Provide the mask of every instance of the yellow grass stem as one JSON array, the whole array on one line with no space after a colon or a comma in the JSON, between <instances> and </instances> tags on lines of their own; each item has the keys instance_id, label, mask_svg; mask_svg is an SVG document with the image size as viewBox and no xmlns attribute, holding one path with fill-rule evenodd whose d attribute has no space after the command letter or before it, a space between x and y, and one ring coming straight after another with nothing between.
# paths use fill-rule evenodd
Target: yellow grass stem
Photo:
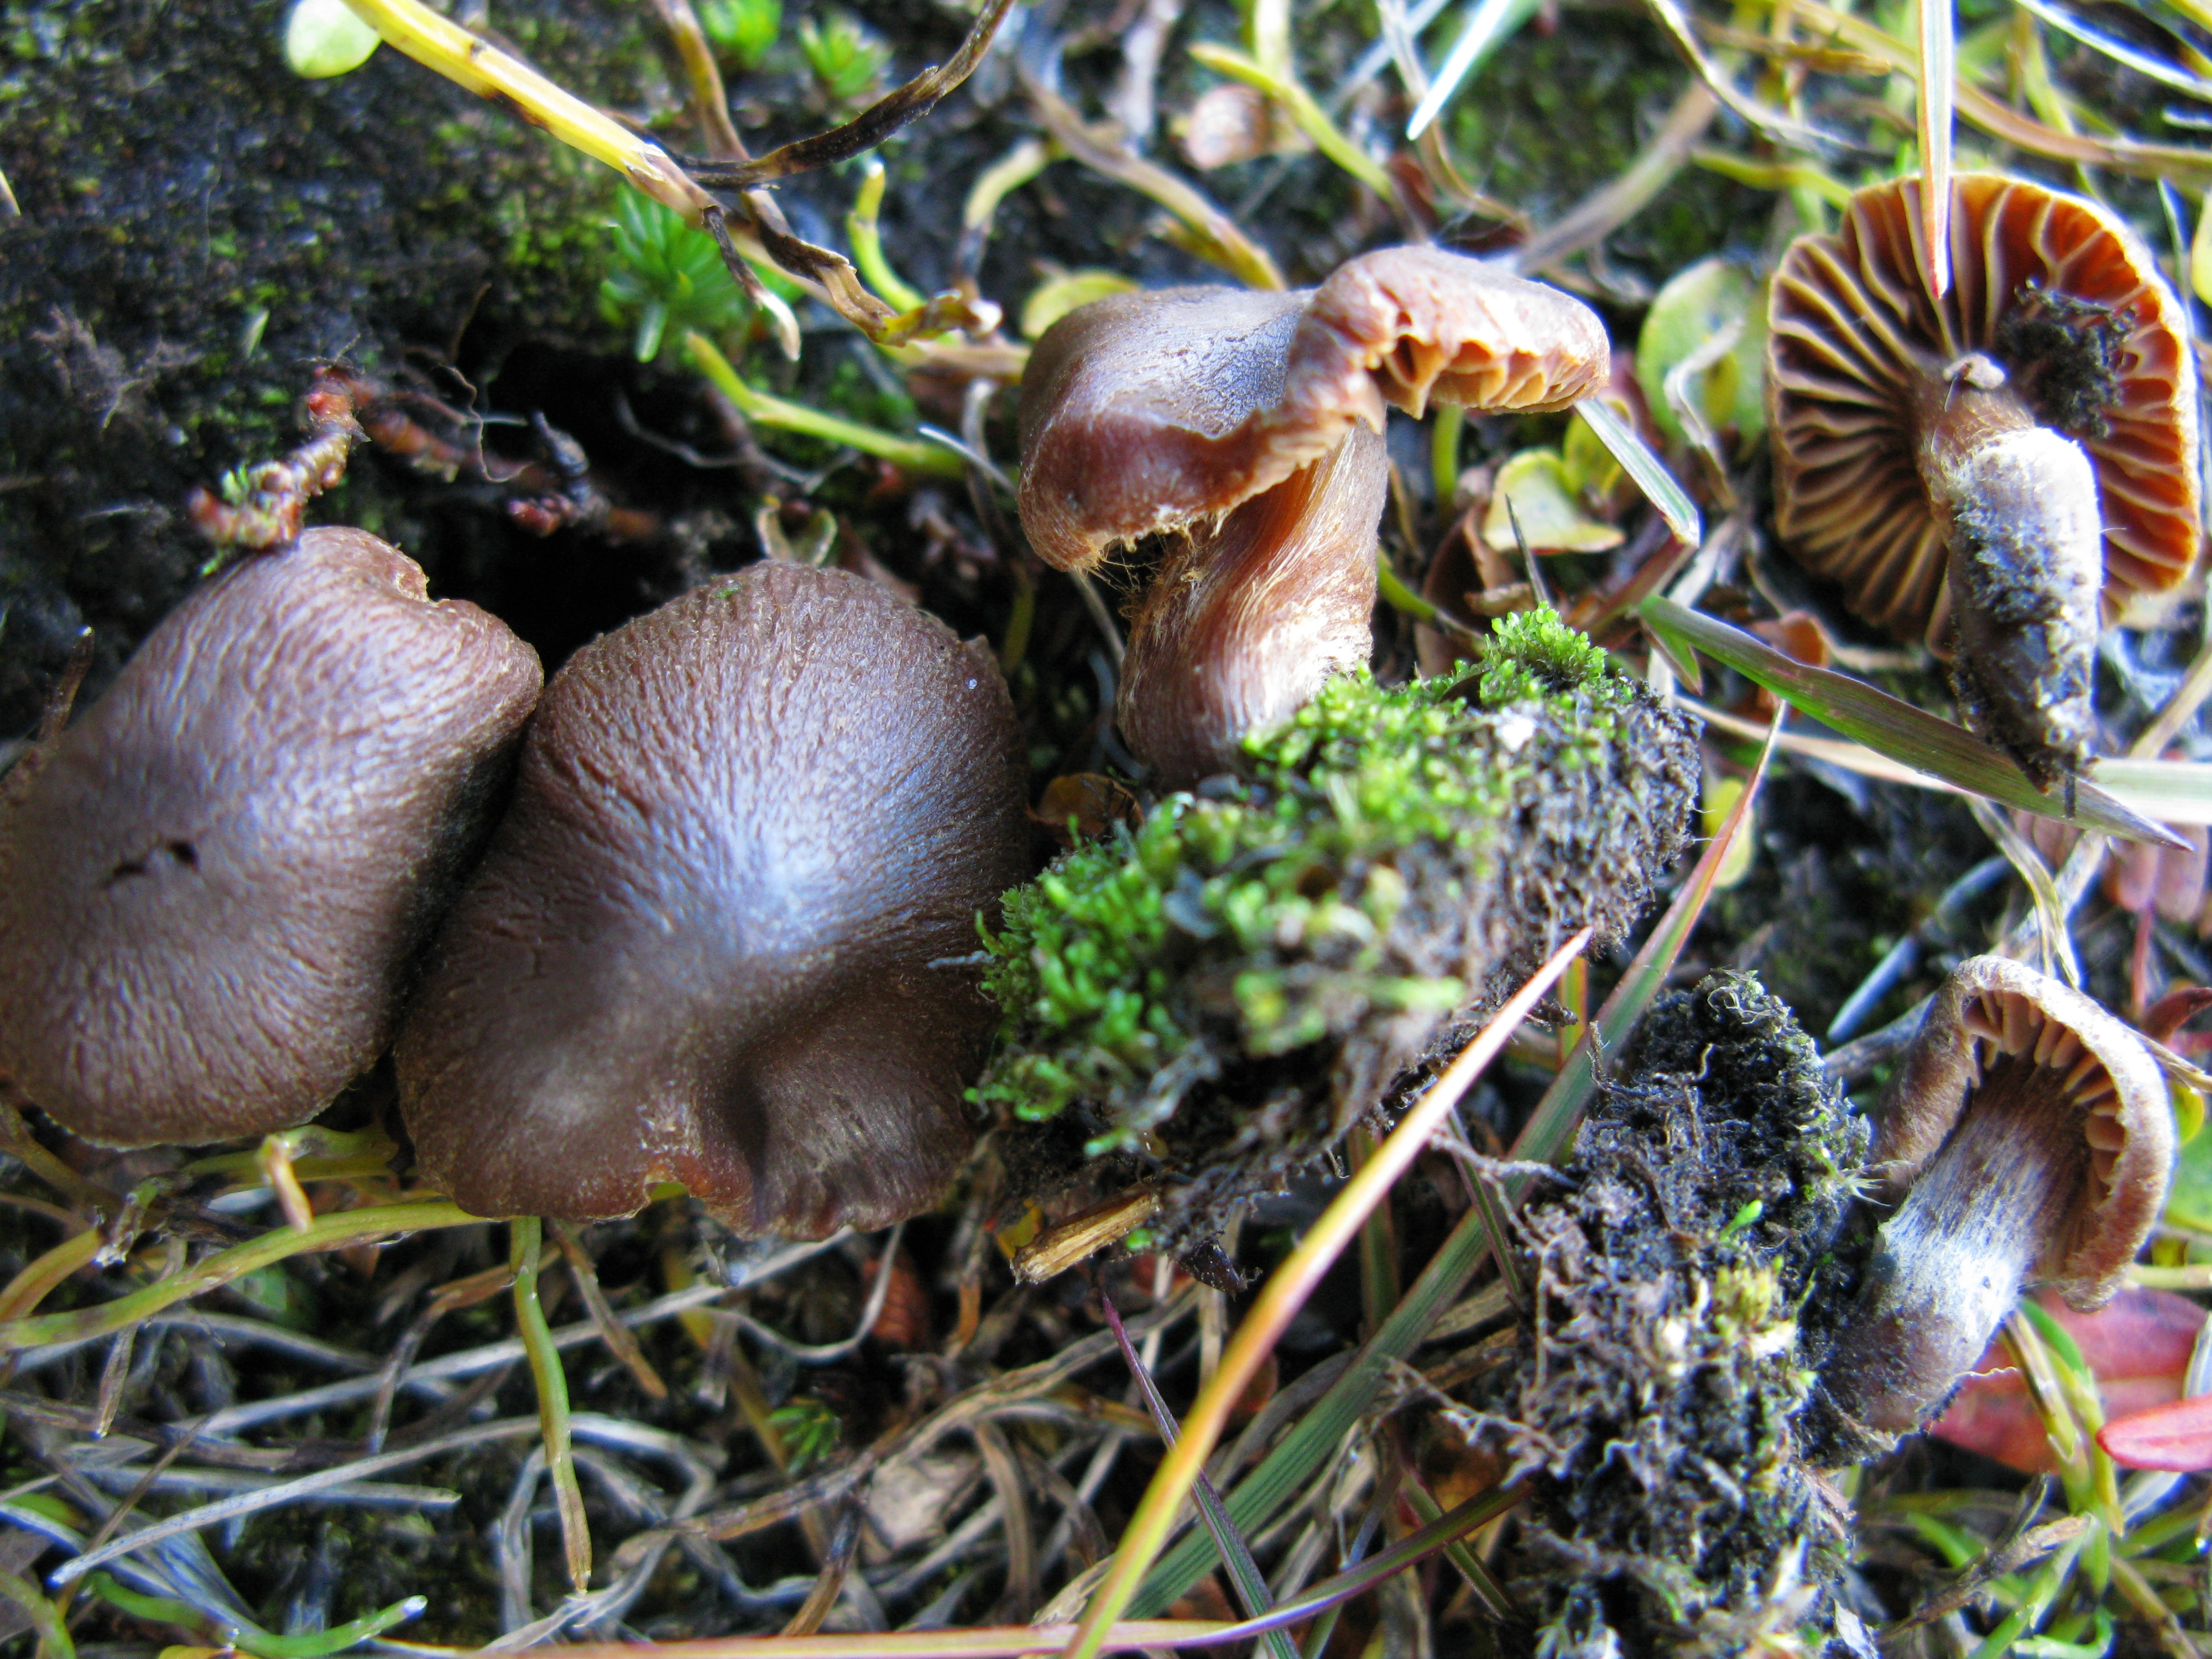
<instances>
[{"instance_id":1,"label":"yellow grass stem","mask_svg":"<svg viewBox=\"0 0 2212 1659\"><path fill-rule=\"evenodd\" d=\"M1229 1422L1230 1414L1297 1313L1401 1175L1412 1164L1462 1097L1590 939L1587 927L1574 934L1500 1010L1422 1097L1369 1162L1356 1173L1273 1274L1240 1326L1216 1374L1193 1405L1180 1441L1164 1457L1122 1537L1111 1571L1091 1601L1079 1631L1065 1650L1068 1659L1091 1659L1105 1650L1110 1628L1130 1601L1166 1540L1186 1498Z\"/></svg>"},{"instance_id":2,"label":"yellow grass stem","mask_svg":"<svg viewBox=\"0 0 2212 1659\"><path fill-rule=\"evenodd\" d=\"M0 1323L0 1354L52 1343L86 1340L119 1331L168 1308L290 1257L340 1248L398 1233L476 1224L480 1218L441 1199L380 1205L317 1217L303 1233L285 1225L248 1242L216 1253L138 1291L94 1307L46 1316L12 1318Z\"/></svg>"},{"instance_id":3,"label":"yellow grass stem","mask_svg":"<svg viewBox=\"0 0 2212 1659\"><path fill-rule=\"evenodd\" d=\"M403 54L488 100L502 105L558 140L623 173L635 186L694 222L715 202L659 146L626 128L515 58L416 0L345 0L348 7Z\"/></svg>"}]
</instances>

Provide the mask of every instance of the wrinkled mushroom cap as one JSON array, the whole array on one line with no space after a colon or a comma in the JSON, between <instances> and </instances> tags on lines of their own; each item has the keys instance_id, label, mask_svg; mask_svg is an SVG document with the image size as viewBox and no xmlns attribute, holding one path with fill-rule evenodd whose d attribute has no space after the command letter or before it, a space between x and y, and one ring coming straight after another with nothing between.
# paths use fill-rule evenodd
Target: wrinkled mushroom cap
<instances>
[{"instance_id":1,"label":"wrinkled mushroom cap","mask_svg":"<svg viewBox=\"0 0 2212 1659\"><path fill-rule=\"evenodd\" d=\"M470 604L428 602L422 571L393 548L356 529L316 529L284 550L248 559L190 597L149 635L99 702L69 727L0 816L0 1066L32 1101L82 1136L115 1146L200 1141L275 1131L312 1118L386 1047L407 970L462 859L479 842L483 817L542 681L536 654L495 619Z\"/></svg>"},{"instance_id":2,"label":"wrinkled mushroom cap","mask_svg":"<svg viewBox=\"0 0 2212 1659\"><path fill-rule=\"evenodd\" d=\"M1927 398L1929 381L1975 353L1993 359L2023 391L2038 420L2082 444L2095 469L2104 530L2104 607L2109 620L2134 596L2173 589L2196 564L2199 545L2197 377L2183 312L2148 252L2122 222L2097 204L2006 175L1967 173L1956 178L1951 226L1954 284L1939 306L1929 298L1917 178L1857 191L1836 234L1802 237L1784 254L1771 291L1769 392L1780 538L1814 570L1843 584L1852 609L1901 636L1938 642L1949 611L1945 541L1917 470L1913 411Z\"/></svg>"},{"instance_id":3,"label":"wrinkled mushroom cap","mask_svg":"<svg viewBox=\"0 0 2212 1659\"><path fill-rule=\"evenodd\" d=\"M1601 324L1584 306L1559 292L1433 247L1401 247L1373 252L1348 262L1316 290L1273 294L1197 287L1114 296L1072 311L1039 340L1023 378L1021 520L1040 556L1061 569L1090 568L1112 548L1212 520L1334 450L1355 420L1379 432L1388 403L1419 416L1432 400L1487 410L1535 411L1565 407L1606 375L1609 351Z\"/></svg>"},{"instance_id":4,"label":"wrinkled mushroom cap","mask_svg":"<svg viewBox=\"0 0 2212 1659\"><path fill-rule=\"evenodd\" d=\"M2089 1155L2088 1188L2063 1235L2048 1245L2037 1263L2037 1281L2054 1285L2076 1308L2094 1308L2110 1297L2160 1212L2175 1152L2170 1099L2161 1071L2139 1036L2090 999L2055 980L2003 957L1980 957L1962 963L1937 993L1893 1084L1869 1164L1881 1197L1896 1203L1942 1146L1988 1066L2001 1055L2027 1056L2050 1076L2052 1108L2080 1113Z\"/></svg>"},{"instance_id":5,"label":"wrinkled mushroom cap","mask_svg":"<svg viewBox=\"0 0 2212 1659\"><path fill-rule=\"evenodd\" d=\"M975 984L976 916L1028 872L1024 770L1019 727L991 659L903 600L847 574L769 562L695 591L588 645L552 681L528 737L513 806L450 918L397 1046L402 1107L425 1176L474 1213L598 1218L635 1212L658 1181L676 1180L741 1232L808 1236L889 1224L935 1201L972 1143L963 1091L994 1016Z\"/></svg>"}]
</instances>

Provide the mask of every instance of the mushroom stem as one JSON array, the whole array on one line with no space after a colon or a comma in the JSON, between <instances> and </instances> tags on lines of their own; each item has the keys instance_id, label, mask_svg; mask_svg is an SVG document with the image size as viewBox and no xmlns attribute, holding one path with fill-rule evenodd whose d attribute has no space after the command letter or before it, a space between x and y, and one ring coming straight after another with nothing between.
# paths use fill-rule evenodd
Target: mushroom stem
<instances>
[{"instance_id":1,"label":"mushroom stem","mask_svg":"<svg viewBox=\"0 0 2212 1659\"><path fill-rule=\"evenodd\" d=\"M1824 1380L1832 1403L1865 1428L1896 1436L1911 1431L1944 1402L1982 1352L2078 1203L2092 1161L2084 1132L2086 1109L2069 1097L2066 1074L2022 1054L2005 1054L1993 1060L1958 1125L1878 1236L1853 1318L1824 1368Z\"/></svg>"},{"instance_id":2,"label":"mushroom stem","mask_svg":"<svg viewBox=\"0 0 2212 1659\"><path fill-rule=\"evenodd\" d=\"M1116 705L1117 718L1131 751L1153 769L1155 784L1177 788L1237 765L1241 738L1279 726L1314 695L1328 675L1364 665L1371 648L1370 617L1376 593L1376 526L1388 494L1388 468L1381 434L1356 425L1334 452L1232 510L1218 525L1175 535L1133 623Z\"/></svg>"},{"instance_id":3,"label":"mushroom stem","mask_svg":"<svg viewBox=\"0 0 2212 1659\"><path fill-rule=\"evenodd\" d=\"M2092 704L2094 652L2100 625L2104 530L2094 467L2081 447L2040 423L2003 368L1985 355L1971 354L1921 384L1917 463L1947 548L1956 686L1967 726L2008 750L2040 788L2076 774L2092 752L2095 729Z\"/></svg>"}]
</instances>

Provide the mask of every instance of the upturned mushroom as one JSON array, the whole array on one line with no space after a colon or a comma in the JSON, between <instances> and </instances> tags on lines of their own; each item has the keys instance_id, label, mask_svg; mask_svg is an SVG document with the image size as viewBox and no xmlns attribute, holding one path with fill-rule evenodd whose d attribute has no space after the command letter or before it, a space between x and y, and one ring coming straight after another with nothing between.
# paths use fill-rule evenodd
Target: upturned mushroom
<instances>
[{"instance_id":1,"label":"upturned mushroom","mask_svg":"<svg viewBox=\"0 0 2212 1659\"><path fill-rule=\"evenodd\" d=\"M2185 315L2148 252L2118 220L2094 204L2002 174L1959 176L1951 215L1953 284L1939 303L1929 297L1917 179L1873 185L1856 192L1837 234L1802 237L1784 255L1771 291L1769 389L1780 538L1814 571L1840 582L1855 612L1954 659L1954 678L1966 723L2010 752L2040 788L2074 775L2094 749L2092 676L2097 634L2136 598L2173 590L2197 563L2200 532L2197 378Z\"/></svg>"},{"instance_id":2,"label":"upturned mushroom","mask_svg":"<svg viewBox=\"0 0 2212 1659\"><path fill-rule=\"evenodd\" d=\"M1875 1200L1899 1206L1878 1232L1856 1305L1821 1372L1827 1395L1849 1425L1880 1438L1913 1431L1948 1399L2026 1287L2046 1284L2077 1310L2094 1310L2111 1298L2162 1206L2174 1150L2171 1104L2160 1069L2141 1038L2081 993L2010 960L1984 956L1961 963L1936 996L1887 1094L1869 1164Z\"/></svg>"},{"instance_id":3,"label":"upturned mushroom","mask_svg":"<svg viewBox=\"0 0 2212 1659\"><path fill-rule=\"evenodd\" d=\"M1431 401L1491 410L1538 411L1565 408L1603 379L1609 362L1606 333L1594 313L1560 293L1432 247L1399 247L1355 258L1316 290L1273 294L1199 287L1115 296L1072 311L1039 340L1023 380L1021 520L1040 556L1062 570L1095 569L1114 550L1160 542L1159 562L1133 617L1115 711L1129 749L1170 788L1237 765L1240 741L1285 721L1331 673L1364 665L1370 651L1378 523L1389 486L1382 432L1389 404L1419 417Z\"/></svg>"},{"instance_id":4,"label":"upturned mushroom","mask_svg":"<svg viewBox=\"0 0 2212 1659\"><path fill-rule=\"evenodd\" d=\"M423 572L393 548L356 529L317 529L280 551L250 558L191 597L154 630L98 702L26 767L0 811L0 1070L33 1103L82 1137L118 1147L201 1141L283 1129L313 1116L386 1047L406 975L463 860L480 844L486 813L543 679L535 653L494 617L466 603L428 601Z\"/></svg>"},{"instance_id":5,"label":"upturned mushroom","mask_svg":"<svg viewBox=\"0 0 2212 1659\"><path fill-rule=\"evenodd\" d=\"M845 574L769 562L685 595L584 647L550 684L524 749L514 803L446 926L396 1046L402 1107L425 1176L474 1213L596 1218L635 1212L657 1182L676 1181L740 1232L806 1236L889 1224L935 1201L972 1143L963 1095L995 1014L976 988L976 920L1030 869L1022 734L992 659L903 600Z\"/></svg>"}]
</instances>

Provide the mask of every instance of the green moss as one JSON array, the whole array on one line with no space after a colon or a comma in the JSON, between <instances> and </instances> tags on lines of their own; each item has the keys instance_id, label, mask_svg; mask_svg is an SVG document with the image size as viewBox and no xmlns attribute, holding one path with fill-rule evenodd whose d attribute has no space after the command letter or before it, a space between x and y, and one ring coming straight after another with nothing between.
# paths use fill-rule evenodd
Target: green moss
<instances>
[{"instance_id":1,"label":"green moss","mask_svg":"<svg viewBox=\"0 0 2212 1659\"><path fill-rule=\"evenodd\" d=\"M1060 1158L1117 1153L1153 1162L1225 1196L1245 1172L1270 1180L1321 1152L1420 1055L1451 1015L1480 1001L1492 972L1587 921L1610 933L1626 926L1680 843L1696 770L1685 722L1662 713L1595 647L1543 611L1499 624L1480 669L1388 690L1362 674L1334 679L1283 729L1247 744L1248 774L1159 802L1136 827L1073 850L1006 901L1002 931L988 934L987 988L1005 1010L1000 1050L974 1097L1011 1121L1054 1121Z\"/></svg>"},{"instance_id":2,"label":"green moss","mask_svg":"<svg viewBox=\"0 0 2212 1659\"><path fill-rule=\"evenodd\" d=\"M1494 622L1492 647L1483 661L1480 695L1486 705L1495 707L1515 701L1583 692L1617 711L1632 702L1632 686L1620 676L1608 672L1608 659L1603 649L1567 625L1548 607L1505 616Z\"/></svg>"}]
</instances>

